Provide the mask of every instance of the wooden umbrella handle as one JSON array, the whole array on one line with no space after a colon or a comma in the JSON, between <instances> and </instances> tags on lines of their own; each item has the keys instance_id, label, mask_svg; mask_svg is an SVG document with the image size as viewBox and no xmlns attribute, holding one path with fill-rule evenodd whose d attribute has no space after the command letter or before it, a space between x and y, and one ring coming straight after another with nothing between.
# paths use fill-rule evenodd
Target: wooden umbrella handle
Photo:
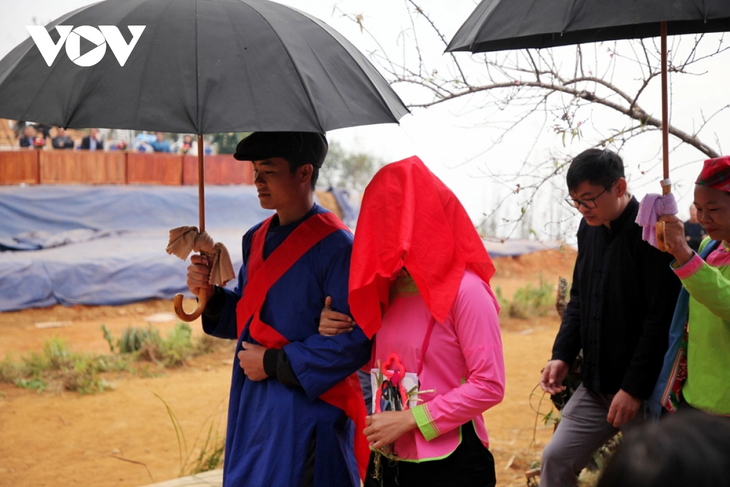
<instances>
[{"instance_id":1,"label":"wooden umbrella handle","mask_svg":"<svg viewBox=\"0 0 730 487\"><path fill-rule=\"evenodd\" d=\"M666 243L665 230L665 222L659 220L656 225L656 231L657 247L660 251L664 252L668 252L668 248ZM671 185L668 179L665 179L662 183L662 193L664 197L671 192Z\"/></svg>"},{"instance_id":2,"label":"wooden umbrella handle","mask_svg":"<svg viewBox=\"0 0 730 487\"><path fill-rule=\"evenodd\" d=\"M204 186L205 182L204 159L204 142L202 133L197 135L198 141L198 192L199 214L199 233L205 232L205 205ZM191 322L200 317L207 304L207 292L205 288L200 288L197 308L190 314L186 313L183 308L183 294L176 294L174 300L174 310L177 316L184 322Z\"/></svg>"},{"instance_id":3,"label":"wooden umbrella handle","mask_svg":"<svg viewBox=\"0 0 730 487\"><path fill-rule=\"evenodd\" d=\"M666 244L665 229L665 221L658 221L656 225L656 232L657 246L660 251L664 252L668 252L668 248Z\"/></svg>"},{"instance_id":4,"label":"wooden umbrella handle","mask_svg":"<svg viewBox=\"0 0 730 487\"><path fill-rule=\"evenodd\" d=\"M205 288L200 288L200 293L198 296L198 306L193 312L189 314L184 311L183 306L183 294L176 294L174 298L174 310L179 319L185 322L191 322L200 317L207 304L207 292Z\"/></svg>"}]
</instances>

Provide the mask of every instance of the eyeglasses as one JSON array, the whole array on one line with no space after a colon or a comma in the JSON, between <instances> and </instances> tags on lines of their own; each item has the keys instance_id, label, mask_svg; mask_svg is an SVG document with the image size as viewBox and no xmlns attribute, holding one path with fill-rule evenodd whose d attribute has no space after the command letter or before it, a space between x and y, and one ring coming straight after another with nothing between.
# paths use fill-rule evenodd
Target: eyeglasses
<instances>
[{"instance_id":1,"label":"eyeglasses","mask_svg":"<svg viewBox=\"0 0 730 487\"><path fill-rule=\"evenodd\" d=\"M582 200L579 200L568 197L564 200L569 204L577 209L579 209L581 205L588 209L593 209L597 208L596 200L603 194L610 189L617 183L615 181L596 196L594 198L590 198Z\"/></svg>"}]
</instances>

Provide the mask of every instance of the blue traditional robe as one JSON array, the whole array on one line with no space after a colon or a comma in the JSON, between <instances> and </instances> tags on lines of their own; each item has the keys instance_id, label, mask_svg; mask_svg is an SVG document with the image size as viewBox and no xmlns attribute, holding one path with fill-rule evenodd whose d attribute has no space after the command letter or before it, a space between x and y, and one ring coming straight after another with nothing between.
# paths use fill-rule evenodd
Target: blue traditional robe
<instances>
[{"instance_id":1,"label":"blue traditional robe","mask_svg":"<svg viewBox=\"0 0 730 487\"><path fill-rule=\"evenodd\" d=\"M316 244L295 263L270 289L260 315L262 321L271 326L291 342L283 348L302 388L289 388L272 376L262 381L247 380L236 356L241 349L241 340L257 344L245 328L239 339L233 366L224 465L224 486L301 486L309 449L314 446L314 486L360 486L360 481L353 451L354 425L344 411L321 400L319 396L354 372L369 360L371 343L357 326L352 332L330 337L321 336L318 331L319 318L326 296L332 296L332 309L349 314L347 299L352 236L349 232L337 230ZM257 224L243 236L243 265L238 275L238 285L234 291L225 290L225 306L217 323L203 315L203 326L205 333L222 338L236 339L236 307L246 283L247 269L253 234L262 224ZM313 215L327 211L316 205L298 222L275 227L267 233L264 248L264 260L285 240L298 225Z\"/></svg>"}]
</instances>

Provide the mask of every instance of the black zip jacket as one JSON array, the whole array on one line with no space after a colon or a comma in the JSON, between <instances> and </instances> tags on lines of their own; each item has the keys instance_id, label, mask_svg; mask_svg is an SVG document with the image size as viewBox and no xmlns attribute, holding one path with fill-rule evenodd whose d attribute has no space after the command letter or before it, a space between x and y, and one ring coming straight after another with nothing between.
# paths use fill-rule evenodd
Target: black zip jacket
<instances>
[{"instance_id":1,"label":"black zip jacket","mask_svg":"<svg viewBox=\"0 0 730 487\"><path fill-rule=\"evenodd\" d=\"M569 300L554 346L552 358L572 364L581 348L585 354L581 374L584 386L595 393L614 394L620 389L641 399L648 399L658 377L668 345L668 332L681 283L669 267L673 258L671 254L661 252L642 240L642 229L635 221L640 206L633 196L619 218L611 222L609 230L606 226L592 227L582 220L578 232L578 253Z\"/></svg>"}]
</instances>

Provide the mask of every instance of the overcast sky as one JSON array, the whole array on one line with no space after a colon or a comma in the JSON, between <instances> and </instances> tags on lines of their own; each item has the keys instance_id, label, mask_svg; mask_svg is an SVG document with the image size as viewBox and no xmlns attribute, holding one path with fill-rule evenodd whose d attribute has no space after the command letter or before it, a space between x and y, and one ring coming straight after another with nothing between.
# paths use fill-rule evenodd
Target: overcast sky
<instances>
[{"instance_id":1,"label":"overcast sky","mask_svg":"<svg viewBox=\"0 0 730 487\"><path fill-rule=\"evenodd\" d=\"M506 193L483 175L484 161L499 161L506 168L520 160L520 143L512 139L485 153L493 134L485 130L481 123L484 116L465 99L427 109L417 109L403 118L400 125L393 124L337 130L327 135L350 149L369 152L388 161L394 161L416 154L456 193L477 224ZM400 36L412 33L405 2L397 0L279 0L324 20L341 33L366 54L380 47L395 56L415 56L416 52L405 52ZM710 114L717 107L730 103L730 96L725 89L730 71L730 59L726 56L703 65L707 74L685 80L672 79L672 122L688 131L700 125L700 113ZM94 2L86 0L35 0L28 2L0 0L3 4L0 19L0 58L29 36L26 25L44 25L63 14ZM661 144L660 134L649 136L638 145L631 147L631 154L623 154L634 193L639 197L648 192L658 192L661 169L656 163ZM683 168L672 172L672 179L685 182L676 188L675 195L679 198L680 216L687 217L686 208L692 201L692 181L701 166L702 155L691 149L678 149L672 153L672 165ZM448 2L441 0L425 0L420 3L435 19L445 36L450 38L477 4L471 0ZM540 158L550 151L551 144L561 151L577 153L589 146L586 140L562 148L560 136L548 134L540 124L528 124L523 129L524 136L528 141L540 136L545 146L529 156ZM730 145L730 136L724 128L730 121L726 115L715 119L710 124L723 148ZM380 46L341 13L363 14L364 26L380 41ZM396 90L407 103L415 101L416 93L404 86L395 86ZM437 44L427 45L437 56L444 49ZM655 96L658 108L660 94L648 92L646 97ZM642 166L638 168L628 159L641 160ZM511 204L512 211L519 207L519 201ZM709 131L708 143L716 143ZM627 72L626 76L639 76Z\"/></svg>"}]
</instances>

